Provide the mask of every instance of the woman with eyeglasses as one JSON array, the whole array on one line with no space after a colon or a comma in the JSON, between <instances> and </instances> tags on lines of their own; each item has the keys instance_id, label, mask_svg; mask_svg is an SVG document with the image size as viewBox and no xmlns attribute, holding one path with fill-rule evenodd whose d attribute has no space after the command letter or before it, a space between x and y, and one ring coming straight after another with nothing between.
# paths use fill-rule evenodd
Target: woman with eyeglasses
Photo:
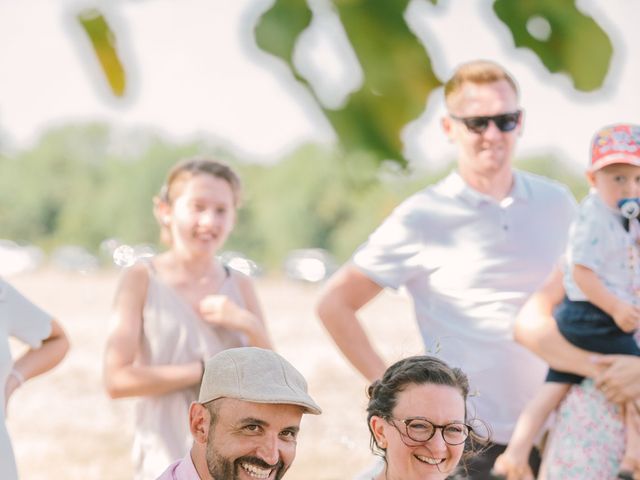
<instances>
[{"instance_id":1,"label":"woman with eyeglasses","mask_svg":"<svg viewBox=\"0 0 640 480\"><path fill-rule=\"evenodd\" d=\"M442 480L453 474L461 460L473 454L476 449L488 441L482 437L469 425L466 404L469 388L467 376L459 369L450 367L438 358L422 355L407 358L397 362L387 369L382 378L374 382L368 389L369 401L367 409L372 451L384 459L384 469L372 476L360 478L368 480Z\"/></svg>"}]
</instances>

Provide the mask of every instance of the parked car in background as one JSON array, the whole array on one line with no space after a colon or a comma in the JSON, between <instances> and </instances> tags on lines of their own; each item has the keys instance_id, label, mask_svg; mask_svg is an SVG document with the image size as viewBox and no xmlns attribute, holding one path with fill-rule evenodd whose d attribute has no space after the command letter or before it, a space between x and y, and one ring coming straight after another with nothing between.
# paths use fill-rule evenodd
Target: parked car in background
<instances>
[{"instance_id":1,"label":"parked car in background","mask_svg":"<svg viewBox=\"0 0 640 480\"><path fill-rule=\"evenodd\" d=\"M258 264L240 252L234 251L226 251L221 253L219 257L222 264L241 272L250 277L256 277L262 274L262 270Z\"/></svg>"},{"instance_id":2,"label":"parked car in background","mask_svg":"<svg viewBox=\"0 0 640 480\"><path fill-rule=\"evenodd\" d=\"M103 259L110 264L111 262L117 266L123 268L132 266L138 260L142 258L149 258L154 256L157 252L154 246L150 244L144 244L130 245L122 243L117 239L113 238L109 238L100 243L100 251Z\"/></svg>"},{"instance_id":3,"label":"parked car in background","mask_svg":"<svg viewBox=\"0 0 640 480\"><path fill-rule=\"evenodd\" d=\"M328 278L336 269L336 263L334 258L328 251L318 248L312 248L310 249L302 249L294 250L288 254L284 262L284 270L287 277L294 280L310 282L313 283L322 281Z\"/></svg>"},{"instance_id":4,"label":"parked car in background","mask_svg":"<svg viewBox=\"0 0 640 480\"><path fill-rule=\"evenodd\" d=\"M65 270L74 271L82 273L97 270L100 265L98 257L92 254L82 246L72 245L67 245L56 248L52 253L50 257L51 263L56 267Z\"/></svg>"},{"instance_id":5,"label":"parked car in background","mask_svg":"<svg viewBox=\"0 0 640 480\"><path fill-rule=\"evenodd\" d=\"M0 276L10 276L16 274L34 270L41 265L45 257L43 251L39 248L32 245L22 246L11 240L4 239L0 239Z\"/></svg>"}]
</instances>

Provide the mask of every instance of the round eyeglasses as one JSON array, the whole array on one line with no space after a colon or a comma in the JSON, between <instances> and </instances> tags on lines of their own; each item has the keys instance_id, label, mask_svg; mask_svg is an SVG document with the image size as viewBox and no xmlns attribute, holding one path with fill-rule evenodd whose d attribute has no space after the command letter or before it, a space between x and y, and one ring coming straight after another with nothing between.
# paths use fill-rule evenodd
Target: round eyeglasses
<instances>
[{"instance_id":1,"label":"round eyeglasses","mask_svg":"<svg viewBox=\"0 0 640 480\"><path fill-rule=\"evenodd\" d=\"M460 422L454 422L443 425L437 425L423 417L414 417L403 419L398 419L391 417L384 418L396 428L402 437L406 436L412 441L420 443L425 443L432 439L435 434L436 430L440 429L443 440L450 445L459 445L465 442L472 430L470 426ZM404 429L399 428L396 422L399 422L404 425Z\"/></svg>"}]
</instances>

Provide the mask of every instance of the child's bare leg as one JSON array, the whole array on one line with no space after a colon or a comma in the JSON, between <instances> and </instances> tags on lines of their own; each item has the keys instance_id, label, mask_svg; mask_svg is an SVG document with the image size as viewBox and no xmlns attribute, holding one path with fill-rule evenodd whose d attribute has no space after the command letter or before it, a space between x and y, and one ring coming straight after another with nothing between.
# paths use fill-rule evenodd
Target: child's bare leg
<instances>
[{"instance_id":1,"label":"child's bare leg","mask_svg":"<svg viewBox=\"0 0 640 480\"><path fill-rule=\"evenodd\" d=\"M625 421L626 431L626 439L624 456L620 466L620 474L628 473L629 478L633 478L632 473L636 470L640 469L640 413L637 406L633 400L624 405L623 413Z\"/></svg>"},{"instance_id":2,"label":"child's bare leg","mask_svg":"<svg viewBox=\"0 0 640 480\"><path fill-rule=\"evenodd\" d=\"M514 432L504 453L497 458L494 467L495 473L506 476L507 480L534 479L528 463L530 453L536 436L544 424L549 415L559 404L570 388L570 384L547 382L541 388L534 398L529 402L521 414L516 425Z\"/></svg>"}]
</instances>

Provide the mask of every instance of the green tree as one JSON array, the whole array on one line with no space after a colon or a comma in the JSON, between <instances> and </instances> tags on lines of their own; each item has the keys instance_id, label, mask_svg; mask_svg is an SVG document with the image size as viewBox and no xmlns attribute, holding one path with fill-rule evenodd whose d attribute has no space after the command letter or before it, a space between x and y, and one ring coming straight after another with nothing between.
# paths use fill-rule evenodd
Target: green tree
<instances>
[{"instance_id":1,"label":"green tree","mask_svg":"<svg viewBox=\"0 0 640 480\"><path fill-rule=\"evenodd\" d=\"M404 198L445 176L451 166L439 171L420 174L412 173L391 162L378 167L371 153L356 152L346 153L341 149L309 145L301 147L273 166L240 163L227 153L203 141L174 144L145 131L121 132L102 124L88 124L57 128L45 133L34 147L13 157L0 157L0 237L39 245L49 250L64 244L83 245L96 253L103 239L114 237L128 244L151 243L160 247L158 227L152 213L152 200L159 190L171 166L179 159L194 155L209 155L226 161L239 171L244 185L244 205L239 209L237 226L223 249L241 251L270 270L279 269L286 255L293 249L314 247L328 249L342 262ZM569 185L578 199L586 193L587 184L582 173L577 173L551 157L519 159L517 167L560 180Z\"/></svg>"},{"instance_id":2,"label":"green tree","mask_svg":"<svg viewBox=\"0 0 640 480\"><path fill-rule=\"evenodd\" d=\"M364 74L363 84L349 98L344 106L333 110L317 102L332 125L347 155L354 152L368 152L371 160L379 164L388 158L403 164L401 132L405 125L418 117L423 110L431 92L442 84L431 68L430 45L423 45L410 30L404 17L409 0L333 0L332 4L343 25ZM608 71L613 49L608 36L595 20L577 9L576 0L494 0L492 7L498 19L507 26L513 37L513 47L530 49L551 72L564 72L571 78L576 90L591 91L600 89ZM255 40L260 48L284 60L288 65L293 76L315 96L311 83L299 73L293 61L293 54L297 39L312 22L313 12L305 0L278 0L261 16L255 28ZM118 98L126 89L126 73L119 55L118 38L99 9L92 8L78 12L77 20L87 34L113 94ZM544 24L550 29L548 38L536 33L531 21ZM436 6L438 0L429 0Z\"/></svg>"},{"instance_id":3,"label":"green tree","mask_svg":"<svg viewBox=\"0 0 640 480\"><path fill-rule=\"evenodd\" d=\"M318 102L335 129L342 145L349 152L359 150L371 151L377 160L393 159L403 163L400 132L405 125L419 116L431 92L442 84L432 70L428 44L423 46L409 28L403 16L409 1L367 0L334 0L333 5L344 27L364 74L364 80L359 90L351 95L345 106L335 110L326 107ZM566 72L578 90L591 91L601 87L607 72L612 54L612 46L607 35L594 20L576 8L574 0L495 0L493 7L498 17L512 32L515 47L531 49L551 72ZM295 0L277 0L272 8L263 15L255 31L259 47L286 61L295 77L313 93L310 82L297 73L292 54L297 39L310 22L311 11L306 2ZM549 21L552 35L546 40L537 39L529 32L527 24L531 18Z\"/></svg>"}]
</instances>

